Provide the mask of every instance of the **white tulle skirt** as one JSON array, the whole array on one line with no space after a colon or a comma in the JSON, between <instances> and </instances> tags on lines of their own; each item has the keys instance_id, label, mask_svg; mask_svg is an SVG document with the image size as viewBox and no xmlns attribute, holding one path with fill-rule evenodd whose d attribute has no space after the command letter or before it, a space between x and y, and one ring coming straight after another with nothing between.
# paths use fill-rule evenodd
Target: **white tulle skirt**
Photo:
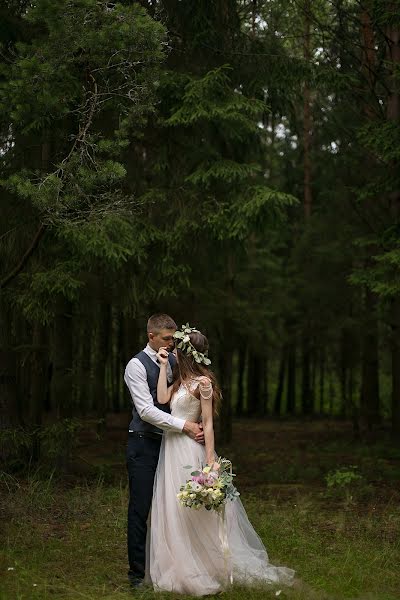
<instances>
[{"instance_id":1,"label":"white tulle skirt","mask_svg":"<svg viewBox=\"0 0 400 600\"><path fill-rule=\"evenodd\" d=\"M265 547L249 521L240 499L228 501L222 515L204 509L196 510L180 506L176 496L180 487L190 476L190 471L183 468L186 464L197 468L205 464L205 448L185 435L168 432L163 438L154 487L149 536L149 576L155 590L168 591L199 596L213 594L225 590L232 583L249 584L272 583L293 584L294 572L291 568L271 565Z\"/></svg>"}]
</instances>

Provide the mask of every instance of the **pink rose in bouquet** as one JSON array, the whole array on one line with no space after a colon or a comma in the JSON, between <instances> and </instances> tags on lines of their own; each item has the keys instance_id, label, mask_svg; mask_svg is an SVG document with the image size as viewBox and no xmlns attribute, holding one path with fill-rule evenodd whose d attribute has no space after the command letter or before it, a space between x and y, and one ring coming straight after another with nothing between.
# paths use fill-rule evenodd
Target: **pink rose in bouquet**
<instances>
[{"instance_id":1,"label":"pink rose in bouquet","mask_svg":"<svg viewBox=\"0 0 400 600\"><path fill-rule=\"evenodd\" d=\"M227 459L219 457L217 462L217 466L212 471L212 466L207 465L200 470L192 471L190 479L185 484L181 485L177 498L182 506L189 507L198 510L203 507L207 510L221 511L226 500L234 500L239 494L232 482L233 476L231 462ZM188 466L184 468L192 469Z\"/></svg>"},{"instance_id":2,"label":"pink rose in bouquet","mask_svg":"<svg viewBox=\"0 0 400 600\"><path fill-rule=\"evenodd\" d=\"M205 478L203 474L199 474L201 475L194 475L191 477L192 481L194 481L200 484L200 485L204 485L205 481Z\"/></svg>"}]
</instances>

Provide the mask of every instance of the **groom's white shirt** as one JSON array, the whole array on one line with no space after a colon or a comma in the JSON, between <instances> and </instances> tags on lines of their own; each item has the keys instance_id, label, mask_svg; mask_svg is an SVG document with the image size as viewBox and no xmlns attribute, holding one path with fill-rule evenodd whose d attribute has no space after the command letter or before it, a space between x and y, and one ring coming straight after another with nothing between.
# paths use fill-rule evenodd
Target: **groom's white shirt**
<instances>
[{"instance_id":1,"label":"groom's white shirt","mask_svg":"<svg viewBox=\"0 0 400 600\"><path fill-rule=\"evenodd\" d=\"M146 369L139 359L133 357L127 365L125 370L124 379L129 390L134 404L139 416L142 420L150 423L163 430L168 430L182 432L185 420L173 416L161 410L154 406L153 399L148 386ZM143 351L157 364L157 352L147 344ZM167 376L169 383L172 381L172 370L168 361L167 368Z\"/></svg>"}]
</instances>

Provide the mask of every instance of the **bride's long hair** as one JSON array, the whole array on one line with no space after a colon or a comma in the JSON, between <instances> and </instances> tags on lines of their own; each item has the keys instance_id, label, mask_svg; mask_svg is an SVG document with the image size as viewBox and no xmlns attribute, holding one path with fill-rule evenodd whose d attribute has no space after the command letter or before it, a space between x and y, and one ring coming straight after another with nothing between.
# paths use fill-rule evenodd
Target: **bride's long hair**
<instances>
[{"instance_id":1,"label":"bride's long hair","mask_svg":"<svg viewBox=\"0 0 400 600\"><path fill-rule=\"evenodd\" d=\"M212 403L214 415L218 414L218 407L222 397L220 388L213 372L208 367L201 363L197 363L192 355L189 355L177 348L177 364L175 365L173 373L174 377L172 393L176 392L182 383L187 385L194 377L204 376L210 379L213 389ZM200 332L191 332L189 336L191 343L198 352L205 353L208 351L209 345L207 338Z\"/></svg>"}]
</instances>

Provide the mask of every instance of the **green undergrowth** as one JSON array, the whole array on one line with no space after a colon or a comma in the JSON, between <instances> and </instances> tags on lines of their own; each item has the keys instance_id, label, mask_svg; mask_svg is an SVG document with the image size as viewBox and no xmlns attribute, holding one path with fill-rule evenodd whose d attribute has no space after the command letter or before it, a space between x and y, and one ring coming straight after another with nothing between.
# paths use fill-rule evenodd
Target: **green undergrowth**
<instances>
[{"instance_id":1,"label":"green undergrowth","mask_svg":"<svg viewBox=\"0 0 400 600\"><path fill-rule=\"evenodd\" d=\"M386 475L397 471L397 454L386 446L367 452L352 452L342 444L331 443L321 450L317 441L304 445L304 439L310 442L310 430L284 433L277 424L278 437L267 439L271 423L263 430L259 423L242 423L234 433L248 439L248 452L238 452L235 444L223 451L235 457L235 468L242 499L250 519L266 545L272 563L286 565L296 570L298 580L295 588L275 587L252 588L232 587L223 597L234 600L285 598L296 600L352 599L356 600L400 600L400 509L398 487L395 476L385 479ZM122 444L110 445L110 455L117 464L118 477L105 478L98 468L97 477L56 478L54 471L36 470L22 476L3 473L0 477L1 530L0 535L0 600L80 599L85 600L142 598L163 600L183 597L174 594L154 593L150 588L136 593L128 587L125 542L127 495ZM382 477L377 479L378 469L371 457L378 461L388 461ZM286 475L292 463L297 467L292 479ZM319 471L310 475L310 469L317 466ZM287 448L281 448L284 441L289 442ZM301 456L304 470L301 478Z\"/></svg>"},{"instance_id":2,"label":"green undergrowth","mask_svg":"<svg viewBox=\"0 0 400 600\"><path fill-rule=\"evenodd\" d=\"M107 598L123 599L133 597L126 581L125 532L127 491L123 484L110 487L99 483L66 488L56 483L14 480L3 494L3 508L7 522L4 527L1 561L1 598L10 599L80 598L84 599ZM397 566L400 561L400 509L396 503L360 509L358 505L345 509L342 504L324 503L319 496L301 491L294 492L290 500L278 501L272 489L270 494L242 494L250 518L267 547L272 562L292 566L307 588L291 590L283 588L252 590L251 598L274 598L278 591L281 598L370 598L394 600L399 598L399 576ZM230 590L228 598L248 598L249 591L238 587ZM173 594L156 595L148 589L139 595L148 598L173 598Z\"/></svg>"}]
</instances>

